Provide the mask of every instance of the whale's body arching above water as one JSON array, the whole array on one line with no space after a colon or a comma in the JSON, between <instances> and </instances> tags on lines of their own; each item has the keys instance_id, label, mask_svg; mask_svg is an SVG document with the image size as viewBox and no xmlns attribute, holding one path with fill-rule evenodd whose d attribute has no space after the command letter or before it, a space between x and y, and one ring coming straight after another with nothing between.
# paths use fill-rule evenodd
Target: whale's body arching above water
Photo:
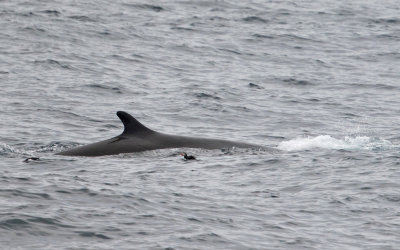
<instances>
[{"instance_id":1,"label":"whale's body arching above water","mask_svg":"<svg viewBox=\"0 0 400 250\"><path fill-rule=\"evenodd\" d=\"M124 125L124 130L122 134L113 138L106 140L82 146L58 153L58 155L73 156L96 156L111 155L123 153L128 153L167 148L196 148L213 149L234 148L232 147L241 148L266 149L265 147L257 145L231 141L226 140L191 137L171 135L153 131L142 124L133 117L127 113L122 111L118 111L117 115Z\"/></svg>"}]
</instances>

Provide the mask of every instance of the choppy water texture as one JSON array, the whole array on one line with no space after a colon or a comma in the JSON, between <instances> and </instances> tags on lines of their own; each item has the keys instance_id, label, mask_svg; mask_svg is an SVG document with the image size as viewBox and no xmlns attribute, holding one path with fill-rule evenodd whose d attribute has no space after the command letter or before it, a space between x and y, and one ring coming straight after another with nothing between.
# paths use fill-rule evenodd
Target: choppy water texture
<instances>
[{"instance_id":1,"label":"choppy water texture","mask_svg":"<svg viewBox=\"0 0 400 250\"><path fill-rule=\"evenodd\" d=\"M397 249L400 245L400 140L399 133L400 81L400 11L398 1L322 1L73 1L17 1L0 1L0 127L0 243L2 249ZM97 158L61 157L53 154L64 149L114 136L122 132L122 125L114 113L119 110L127 111L151 128L168 133L243 141L278 148L277 152L260 152L248 150L185 150L197 157L197 161L183 161L179 155L180 148ZM41 157L38 161L22 162L30 156Z\"/></svg>"}]
</instances>

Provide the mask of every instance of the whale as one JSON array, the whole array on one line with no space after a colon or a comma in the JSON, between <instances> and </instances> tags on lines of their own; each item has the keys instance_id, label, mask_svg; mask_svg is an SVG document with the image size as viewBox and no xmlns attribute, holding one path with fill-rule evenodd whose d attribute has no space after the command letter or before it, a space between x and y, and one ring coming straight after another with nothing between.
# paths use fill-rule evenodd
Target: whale
<instances>
[{"instance_id":1,"label":"whale","mask_svg":"<svg viewBox=\"0 0 400 250\"><path fill-rule=\"evenodd\" d=\"M266 148L262 146L258 145L219 139L214 139L194 137L174 135L167 134L155 131L145 126L128 113L123 111L118 111L116 114L124 125L124 129L121 135L105 140L74 148L57 153L57 155L68 156L88 156L86 157L97 156L114 155L118 154L139 152L151 150L171 148L193 148L214 149L247 148L261 150Z\"/></svg>"}]
</instances>

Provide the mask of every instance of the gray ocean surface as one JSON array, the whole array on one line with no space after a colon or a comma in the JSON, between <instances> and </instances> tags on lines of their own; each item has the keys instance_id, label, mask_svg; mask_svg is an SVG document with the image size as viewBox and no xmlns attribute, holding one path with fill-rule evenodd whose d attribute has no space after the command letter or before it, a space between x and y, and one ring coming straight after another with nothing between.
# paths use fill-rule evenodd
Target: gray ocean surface
<instances>
[{"instance_id":1,"label":"gray ocean surface","mask_svg":"<svg viewBox=\"0 0 400 250\"><path fill-rule=\"evenodd\" d=\"M131 1L127 0L51 1L4 0L0 5L0 249L400 249L400 5L398 0L312 1L265 1L257 0L235 1ZM119 110L126 111L150 128L164 133L234 140L272 147L275 151L238 150L169 149L94 158L55 156L62 150L113 137L121 133L124 127L115 114ZM198 157L196 161L184 161L179 154L183 150ZM40 157L37 161L22 162L29 157Z\"/></svg>"}]
</instances>

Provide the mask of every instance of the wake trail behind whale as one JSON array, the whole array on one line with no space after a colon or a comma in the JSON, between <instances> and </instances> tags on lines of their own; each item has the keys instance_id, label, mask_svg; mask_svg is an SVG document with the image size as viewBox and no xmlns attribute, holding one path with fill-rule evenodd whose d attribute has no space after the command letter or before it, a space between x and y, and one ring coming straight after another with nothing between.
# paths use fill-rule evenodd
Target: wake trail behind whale
<instances>
[{"instance_id":1,"label":"wake trail behind whale","mask_svg":"<svg viewBox=\"0 0 400 250\"><path fill-rule=\"evenodd\" d=\"M380 138L364 136L346 136L341 139L337 139L329 135L321 135L313 137L308 136L306 137L301 137L282 142L278 144L277 148L284 151L301 151L308 150L316 148L328 149L341 150L366 150L370 151L379 150L388 150L400 147L400 145L393 144L393 143L387 140Z\"/></svg>"}]
</instances>

